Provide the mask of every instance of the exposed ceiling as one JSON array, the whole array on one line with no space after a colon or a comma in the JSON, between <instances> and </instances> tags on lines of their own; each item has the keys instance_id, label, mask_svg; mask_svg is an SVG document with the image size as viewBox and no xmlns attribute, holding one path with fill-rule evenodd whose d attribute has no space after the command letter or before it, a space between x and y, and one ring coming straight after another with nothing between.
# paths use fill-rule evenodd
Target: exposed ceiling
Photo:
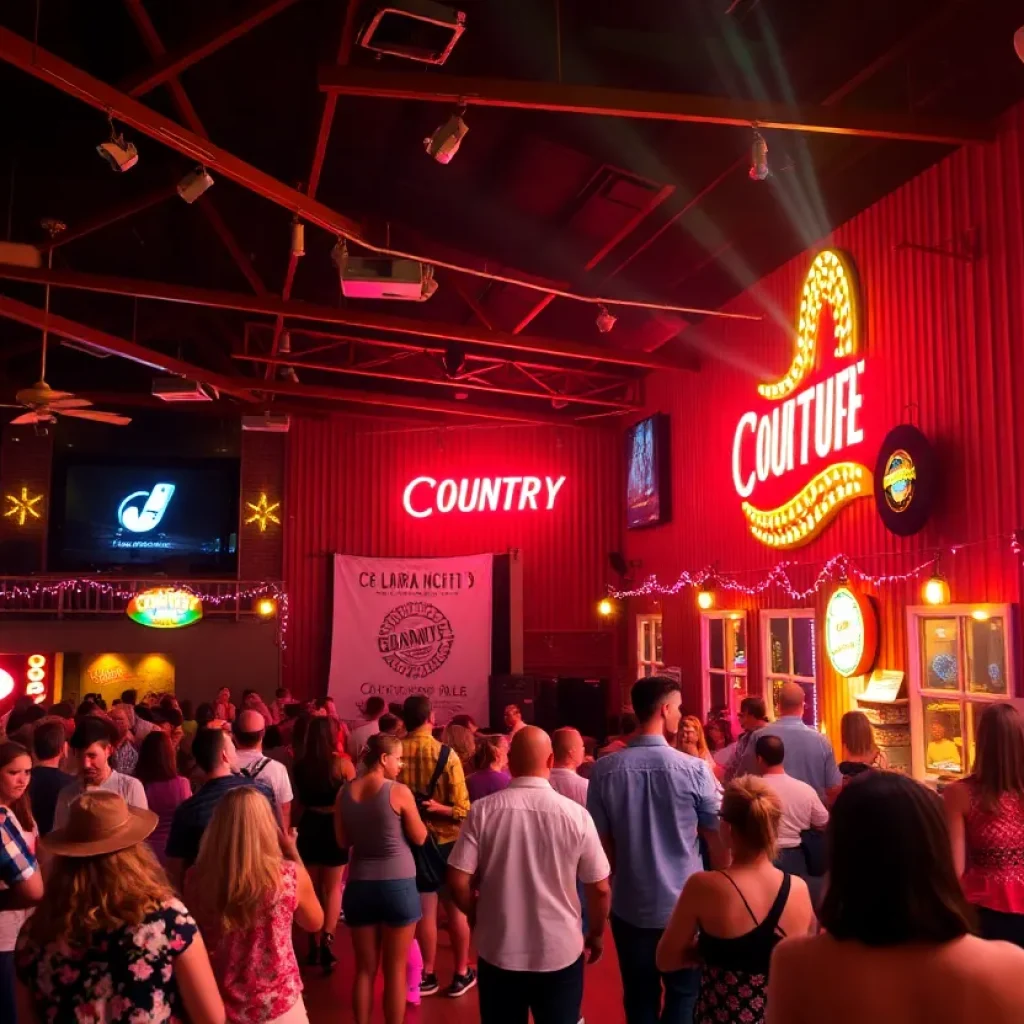
<instances>
[{"instance_id":1,"label":"exposed ceiling","mask_svg":"<svg viewBox=\"0 0 1024 1024\"><path fill-rule=\"evenodd\" d=\"M963 142L991 137L993 117L1024 94L1024 69L1012 51L1020 4L963 0L864 0L852 5L795 0L515 0L464 0L466 31L442 69L368 52L358 42L376 0L306 0L11 0L0 12L0 86L5 97L0 153L9 240L45 244L43 217L66 224L52 249L52 269L0 271L0 401L36 379L46 280L52 284L50 330L113 355L102 359L57 344L50 349L48 381L122 410L151 405L152 363L209 382L223 398L195 408L322 412L341 409L445 421L601 422L639 406L645 373L668 366L700 371L700 361L680 331ZM343 299L330 252L342 234L358 256L360 244L423 255L437 266L438 293L423 303ZM423 139L463 104L469 132L449 166L434 163L423 151ZM108 134L107 110L141 154L137 167L117 175L94 152ZM202 160L217 183L192 206L177 197L174 184ZM753 121L768 142L769 178L749 179ZM545 293L545 288L607 303L617 322L608 334L597 329L598 303ZM305 256L290 256L295 213L305 224Z\"/></svg>"}]
</instances>

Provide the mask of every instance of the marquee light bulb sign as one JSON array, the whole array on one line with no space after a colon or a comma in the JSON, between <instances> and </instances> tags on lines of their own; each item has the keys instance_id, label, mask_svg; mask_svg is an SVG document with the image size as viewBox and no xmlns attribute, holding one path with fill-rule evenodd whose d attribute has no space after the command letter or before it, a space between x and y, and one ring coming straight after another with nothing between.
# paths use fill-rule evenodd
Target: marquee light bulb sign
<instances>
[{"instance_id":1,"label":"marquee light bulb sign","mask_svg":"<svg viewBox=\"0 0 1024 1024\"><path fill-rule=\"evenodd\" d=\"M178 628L193 624L203 618L202 602L199 597L187 591L170 588L156 588L136 594L130 601L127 608L129 618L141 625L153 628Z\"/></svg>"},{"instance_id":2,"label":"marquee light bulb sign","mask_svg":"<svg viewBox=\"0 0 1024 1024\"><path fill-rule=\"evenodd\" d=\"M758 386L758 393L769 405L743 413L737 425L732 444L732 479L751 533L759 542L774 548L792 548L813 540L849 501L872 494L872 473L857 457L865 445L863 385L866 361L859 354L859 315L853 266L839 251L823 250L814 260L803 285L793 362L781 380ZM832 359L838 367L823 377L817 370L821 359L823 327L830 323L834 343ZM763 509L753 500L757 495L781 491L789 496L783 503Z\"/></svg>"},{"instance_id":3,"label":"marquee light bulb sign","mask_svg":"<svg viewBox=\"0 0 1024 1024\"><path fill-rule=\"evenodd\" d=\"M402 503L407 514L416 519L425 519L437 514L485 512L497 512L553 510L567 477L514 476L436 479L428 476L417 476L407 484L403 492Z\"/></svg>"}]
</instances>

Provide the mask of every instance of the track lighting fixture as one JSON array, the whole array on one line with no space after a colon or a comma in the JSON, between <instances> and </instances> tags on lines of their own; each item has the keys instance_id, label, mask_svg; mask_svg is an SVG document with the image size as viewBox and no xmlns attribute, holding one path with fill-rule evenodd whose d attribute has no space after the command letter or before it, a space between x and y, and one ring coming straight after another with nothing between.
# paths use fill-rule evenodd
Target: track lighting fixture
<instances>
[{"instance_id":1,"label":"track lighting fixture","mask_svg":"<svg viewBox=\"0 0 1024 1024\"><path fill-rule=\"evenodd\" d=\"M186 203L191 204L206 192L214 184L214 180L205 167L200 166L184 176L177 185L177 191L179 195Z\"/></svg>"},{"instance_id":2,"label":"track lighting fixture","mask_svg":"<svg viewBox=\"0 0 1024 1024\"><path fill-rule=\"evenodd\" d=\"M453 115L424 140L425 151L438 163L446 165L452 160L458 151L462 140L469 130L462 115L466 112L463 106L458 112Z\"/></svg>"},{"instance_id":3,"label":"track lighting fixture","mask_svg":"<svg viewBox=\"0 0 1024 1024\"><path fill-rule=\"evenodd\" d=\"M127 171L136 165L139 159L136 147L133 142L126 142L123 133L117 133L112 116L107 115L110 126L111 136L109 140L98 145L97 151L110 165L114 171L119 172Z\"/></svg>"},{"instance_id":4,"label":"track lighting fixture","mask_svg":"<svg viewBox=\"0 0 1024 1024\"><path fill-rule=\"evenodd\" d=\"M599 306L599 312L595 322L598 329L601 333L609 333L614 327L617 321L616 317L610 313L604 305Z\"/></svg>"},{"instance_id":5,"label":"track lighting fixture","mask_svg":"<svg viewBox=\"0 0 1024 1024\"><path fill-rule=\"evenodd\" d=\"M755 181L763 181L771 174L768 162L768 146L763 136L755 127L751 149L751 165L749 171L749 177Z\"/></svg>"}]
</instances>

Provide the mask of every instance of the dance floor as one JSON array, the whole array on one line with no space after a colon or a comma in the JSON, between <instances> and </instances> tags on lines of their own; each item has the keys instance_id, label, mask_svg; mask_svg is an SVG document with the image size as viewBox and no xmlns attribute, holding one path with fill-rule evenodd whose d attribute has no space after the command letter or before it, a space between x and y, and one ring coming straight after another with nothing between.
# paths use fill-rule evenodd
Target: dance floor
<instances>
[{"instance_id":1,"label":"dance floor","mask_svg":"<svg viewBox=\"0 0 1024 1024\"><path fill-rule=\"evenodd\" d=\"M349 937L343 924L339 929L335 946L340 961L335 971L329 978L323 976L319 968L303 968L306 1006L311 1024L352 1024L351 989L353 958ZM614 948L609 929L605 953L600 963L587 968L584 996L583 1013L589 1024L617 1024L624 1019L621 1001L621 988ZM407 1024L477 1024L479 1017L477 991L473 991L458 999L449 999L439 995L425 998L419 1008L409 1007L406 1017ZM438 954L437 973L443 986L449 981L452 973L451 955L446 936L442 932ZM381 981L378 977L373 1024L383 1022L380 1006L380 991Z\"/></svg>"}]
</instances>

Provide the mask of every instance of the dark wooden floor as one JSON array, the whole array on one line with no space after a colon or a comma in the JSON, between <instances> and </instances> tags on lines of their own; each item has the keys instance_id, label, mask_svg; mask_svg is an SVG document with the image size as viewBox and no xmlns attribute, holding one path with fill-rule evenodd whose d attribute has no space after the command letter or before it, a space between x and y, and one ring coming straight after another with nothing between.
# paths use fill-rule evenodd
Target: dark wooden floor
<instances>
[{"instance_id":1,"label":"dark wooden floor","mask_svg":"<svg viewBox=\"0 0 1024 1024\"><path fill-rule=\"evenodd\" d=\"M351 987L353 956L347 932L343 924L339 928L335 949L341 961L332 976L326 979L318 968L303 968L306 1006L311 1024L352 1024ZM598 964L587 968L583 1012L588 1024L616 1024L624 1020L621 1001L621 986L613 943L608 932L605 955ZM479 1017L477 994L475 990L455 1001L439 995L425 998L419 1008L410 1007L406 1016L406 1024L477 1024ZM446 937L442 932L438 954L437 972L442 987L450 981L452 970L451 956ZM378 977L373 1023L379 1024L383 1019L380 1007L380 992L381 982Z\"/></svg>"}]
</instances>

